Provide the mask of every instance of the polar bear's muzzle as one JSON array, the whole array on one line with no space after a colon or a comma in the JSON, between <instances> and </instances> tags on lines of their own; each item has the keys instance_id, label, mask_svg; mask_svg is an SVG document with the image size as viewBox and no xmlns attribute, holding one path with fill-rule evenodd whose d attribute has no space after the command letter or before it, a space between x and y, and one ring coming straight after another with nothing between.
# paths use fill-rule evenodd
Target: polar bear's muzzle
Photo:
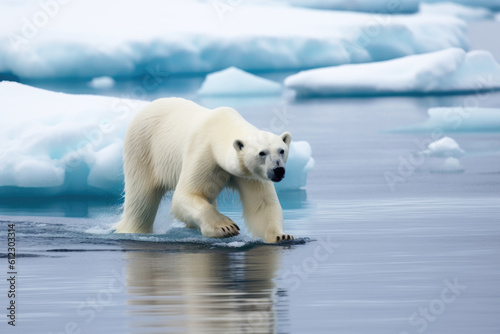
<instances>
[{"instance_id":1,"label":"polar bear's muzzle","mask_svg":"<svg viewBox=\"0 0 500 334\"><path fill-rule=\"evenodd\" d=\"M274 182L279 182L284 178L285 174L285 168L281 167L276 167L278 168L275 168L271 171L268 172L268 178Z\"/></svg>"}]
</instances>

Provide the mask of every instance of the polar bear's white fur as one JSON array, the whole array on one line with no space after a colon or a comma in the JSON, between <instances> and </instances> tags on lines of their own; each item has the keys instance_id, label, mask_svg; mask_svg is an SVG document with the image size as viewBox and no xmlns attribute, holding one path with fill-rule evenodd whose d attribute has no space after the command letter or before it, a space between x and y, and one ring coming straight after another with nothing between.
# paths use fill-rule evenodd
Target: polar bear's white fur
<instances>
[{"instance_id":1,"label":"polar bear's white fur","mask_svg":"<svg viewBox=\"0 0 500 334\"><path fill-rule=\"evenodd\" d=\"M287 131L280 136L258 129L246 121L233 109L224 107L211 110L181 98L167 98L154 101L138 114L131 123L125 137L124 148L125 200L122 219L115 228L117 233L151 233L158 206L165 192L174 190L171 207L174 216L189 227L199 228L205 237L228 237L238 234L239 228L232 220L218 211L216 202L218 194L226 187L233 187L239 192L246 224L252 233L268 242L276 242L294 238L283 231L283 220L281 207L272 181L279 182L284 176L291 136Z\"/></svg>"}]
</instances>

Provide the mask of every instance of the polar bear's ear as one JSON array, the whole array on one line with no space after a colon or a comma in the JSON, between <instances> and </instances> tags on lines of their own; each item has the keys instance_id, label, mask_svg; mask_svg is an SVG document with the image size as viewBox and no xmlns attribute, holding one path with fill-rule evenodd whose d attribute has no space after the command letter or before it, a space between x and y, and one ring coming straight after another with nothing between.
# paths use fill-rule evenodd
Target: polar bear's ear
<instances>
[{"instance_id":1,"label":"polar bear's ear","mask_svg":"<svg viewBox=\"0 0 500 334\"><path fill-rule=\"evenodd\" d=\"M285 143L289 146L292 138L291 134L289 132L285 132L280 136Z\"/></svg>"},{"instance_id":2,"label":"polar bear's ear","mask_svg":"<svg viewBox=\"0 0 500 334\"><path fill-rule=\"evenodd\" d=\"M244 147L244 145L242 141L240 140L236 140L233 142L233 146L237 152L241 151Z\"/></svg>"}]
</instances>

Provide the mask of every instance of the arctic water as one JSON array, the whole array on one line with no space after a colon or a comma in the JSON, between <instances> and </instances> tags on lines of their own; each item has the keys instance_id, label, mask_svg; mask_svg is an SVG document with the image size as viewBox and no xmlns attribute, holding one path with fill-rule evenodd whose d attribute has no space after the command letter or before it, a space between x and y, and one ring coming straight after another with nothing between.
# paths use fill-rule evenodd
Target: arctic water
<instances>
[{"instance_id":1,"label":"arctic water","mask_svg":"<svg viewBox=\"0 0 500 334\"><path fill-rule=\"evenodd\" d=\"M452 137L466 153L460 160L461 169L451 172L434 167L440 158L416 159L416 153L436 139L433 132L395 132L390 130L426 121L429 107L461 106L476 103L482 107L500 107L500 92L465 95L363 98L344 98L295 99L291 96L258 98L196 98L203 77L167 77L143 99L182 95L209 107L225 105L233 106L249 121L259 127L291 131L295 140L307 140L311 145L316 163L304 189L279 193L285 219L285 231L297 237L294 242L269 246L245 234L226 240L208 239L172 220L168 213L168 195L160 210L155 233L151 235L116 235L109 231L119 217L122 198L77 197L37 198L4 197L0 201L0 236L5 242L8 224L15 224L17 239L17 279L16 328L8 326L5 314L0 326L3 331L25 333L422 333L499 333L500 290L498 284L500 277L500 134L496 132L457 132L440 134ZM82 83L61 82L27 83L70 93L94 93L130 97L141 81L135 80L119 81L111 91L91 91ZM237 198L229 192L219 199L219 209L244 227ZM2 313L7 314L6 279L1 279ZM6 246L1 252L3 272L7 272ZM282 79L286 74L267 74L272 79ZM473 41L480 43L478 34Z\"/></svg>"}]
</instances>

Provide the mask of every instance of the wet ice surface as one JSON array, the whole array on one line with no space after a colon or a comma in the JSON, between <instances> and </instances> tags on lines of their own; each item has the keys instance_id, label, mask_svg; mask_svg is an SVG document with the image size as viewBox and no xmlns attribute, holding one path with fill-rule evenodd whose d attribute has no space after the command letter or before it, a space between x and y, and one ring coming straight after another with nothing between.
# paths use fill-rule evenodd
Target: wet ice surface
<instances>
[{"instance_id":1,"label":"wet ice surface","mask_svg":"<svg viewBox=\"0 0 500 334\"><path fill-rule=\"evenodd\" d=\"M497 312L500 306L499 220L500 212L500 136L498 132L449 134L466 153L460 159L465 171L451 174L433 173L418 164L409 167L402 162L435 140L429 132L392 133L385 130L425 121L428 107L457 105L470 96L356 99L319 99L290 101L286 103L240 106L239 110L251 123L264 128L279 110L287 115L287 127L297 140L309 140L317 164L309 176L306 190L279 193L284 210L286 231L299 239L295 242L271 246L245 235L225 240L206 240L197 232L174 225L167 231L160 225L158 234L123 236L110 233L113 222L117 220L120 201L89 199L1 200L2 239L8 222L15 221L18 234L19 307L18 330L24 332L62 332L75 326L85 333L105 332L116 333L334 333L420 333L499 333L500 323ZM219 209L242 226L237 199L225 195ZM500 93L490 93L481 98L481 106L492 107L500 103ZM168 199L160 212L159 222L168 220ZM390 184L386 179L387 172L396 175Z\"/></svg>"}]
</instances>

